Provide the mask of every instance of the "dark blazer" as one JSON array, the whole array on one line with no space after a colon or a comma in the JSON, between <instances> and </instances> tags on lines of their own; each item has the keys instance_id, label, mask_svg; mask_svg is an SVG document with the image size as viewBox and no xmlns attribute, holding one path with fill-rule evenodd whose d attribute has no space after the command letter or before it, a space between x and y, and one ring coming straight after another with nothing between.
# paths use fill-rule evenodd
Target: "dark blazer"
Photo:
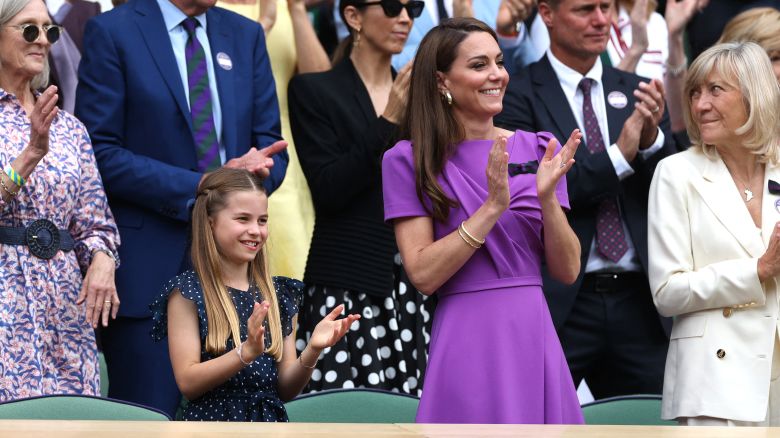
<instances>
[{"instance_id":1,"label":"dark blazer","mask_svg":"<svg viewBox=\"0 0 780 438\"><path fill-rule=\"evenodd\" d=\"M576 163L567 175L569 198L571 209L567 217L581 244L581 272L575 283L569 287L551 278L546 270L543 271L544 290L554 323L559 330L567 318L581 284L596 229L596 215L599 204L606 198L618 197L621 209L642 266L646 274L648 265L647 234L647 211L648 193L654 170L659 160L675 152L676 148L671 134L668 113L664 115L659 128L665 133L665 142L662 148L645 161L639 154L631 164L636 173L620 182L606 151L590 154L584 141L579 147L575 156ZM547 56L540 60L530 65L511 78L504 100L504 110L496 119L496 124L510 130L549 131L563 144L578 124ZM608 145L616 141L626 120L633 110L635 100L633 93L642 77L604 66L602 78L605 96L614 91L620 91L629 99L625 108L617 109L605 103L609 128Z\"/></svg>"},{"instance_id":2,"label":"dark blazer","mask_svg":"<svg viewBox=\"0 0 780 438\"><path fill-rule=\"evenodd\" d=\"M189 231L190 207L202 175L197 169L190 113L181 78L160 9L155 0L132 0L126 4L94 18L87 23L85 34L85 49L79 70L76 115L88 128L109 200L121 234L120 265L116 275L117 288L121 299L120 315L137 318L152 316L148 307L165 282L180 272L188 259L186 252ZM208 33L222 113L222 143L228 159L243 155L253 146L264 147L280 139L279 110L262 28L255 22L220 8L213 7L207 11ZM270 192L281 183L286 169L287 154L275 155L271 175L266 181L266 187ZM221 68L215 59L220 52L232 59L232 69Z\"/></svg>"},{"instance_id":3,"label":"dark blazer","mask_svg":"<svg viewBox=\"0 0 780 438\"><path fill-rule=\"evenodd\" d=\"M101 13L101 8L99 3L91 1L81 0L70 0L71 7L70 9L60 24L64 27L78 49L83 53L83 45L84 29L88 20L93 17Z\"/></svg>"},{"instance_id":4,"label":"dark blazer","mask_svg":"<svg viewBox=\"0 0 780 438\"><path fill-rule=\"evenodd\" d=\"M315 226L304 279L307 284L336 287L378 295L389 296L393 287L393 258L397 250L392 228L384 222L381 182L381 156L391 144L397 127L382 117L377 116L368 92L349 57L334 66L330 71L296 76L291 80L288 91L291 128L303 171L308 181L316 213Z\"/></svg>"}]
</instances>

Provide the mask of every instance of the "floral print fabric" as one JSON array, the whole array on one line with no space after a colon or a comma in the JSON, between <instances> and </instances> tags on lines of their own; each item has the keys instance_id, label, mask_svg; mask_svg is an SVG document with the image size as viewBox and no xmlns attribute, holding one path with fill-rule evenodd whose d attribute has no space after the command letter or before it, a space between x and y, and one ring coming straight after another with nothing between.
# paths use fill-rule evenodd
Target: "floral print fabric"
<instances>
[{"instance_id":1,"label":"floral print fabric","mask_svg":"<svg viewBox=\"0 0 780 438\"><path fill-rule=\"evenodd\" d=\"M85 319L86 306L75 304L82 285L82 276L90 264L92 252L101 248L117 255L119 235L108 205L86 128L72 115L59 111L50 128L49 151L36 167L16 197L6 202L0 201L0 227L24 227L38 219L49 219L59 228L68 230L76 243L73 251L60 251L50 260L40 259L31 254L27 246L0 244L0 402L40 395L68 393L98 395L100 388L98 358L93 329ZM30 121L16 96L0 89L0 167L4 167L15 159L29 143Z\"/></svg>"}]
</instances>

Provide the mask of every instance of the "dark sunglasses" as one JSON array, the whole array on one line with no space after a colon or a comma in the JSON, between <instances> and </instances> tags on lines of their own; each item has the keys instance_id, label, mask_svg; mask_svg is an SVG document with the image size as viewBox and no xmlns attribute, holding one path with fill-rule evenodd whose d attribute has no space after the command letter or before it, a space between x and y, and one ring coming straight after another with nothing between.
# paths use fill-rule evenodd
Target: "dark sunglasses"
<instances>
[{"instance_id":1,"label":"dark sunglasses","mask_svg":"<svg viewBox=\"0 0 780 438\"><path fill-rule=\"evenodd\" d=\"M381 5L384 13L387 17L393 18L400 15L403 9L406 9L407 13L411 19L415 19L419 17L424 9L425 5L424 1L420 0L411 0L404 4L399 0L382 0L378 1L370 1L356 4L355 7L361 7L375 5Z\"/></svg>"},{"instance_id":2,"label":"dark sunglasses","mask_svg":"<svg viewBox=\"0 0 780 438\"><path fill-rule=\"evenodd\" d=\"M62 26L50 24L40 27L31 23L7 26L21 30L24 40L29 43L34 43L39 37L41 29L42 29L49 43L53 44L58 41L63 30Z\"/></svg>"}]
</instances>

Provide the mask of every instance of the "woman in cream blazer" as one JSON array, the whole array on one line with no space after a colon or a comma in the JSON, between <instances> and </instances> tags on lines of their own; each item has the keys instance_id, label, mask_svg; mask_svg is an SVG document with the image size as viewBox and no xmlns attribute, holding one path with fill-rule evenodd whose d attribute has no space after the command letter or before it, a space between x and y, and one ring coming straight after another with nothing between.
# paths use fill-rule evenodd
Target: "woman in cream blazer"
<instances>
[{"instance_id":1,"label":"woman in cream blazer","mask_svg":"<svg viewBox=\"0 0 780 438\"><path fill-rule=\"evenodd\" d=\"M693 148L660 161L649 194L649 275L654 301L661 314L675 317L665 370L662 417L690 425L780 425L780 353L778 341L778 281L780 277L780 183L780 166L780 116L780 90L765 52L754 43L727 43L708 49L691 65L685 87L685 117Z\"/></svg>"}]
</instances>

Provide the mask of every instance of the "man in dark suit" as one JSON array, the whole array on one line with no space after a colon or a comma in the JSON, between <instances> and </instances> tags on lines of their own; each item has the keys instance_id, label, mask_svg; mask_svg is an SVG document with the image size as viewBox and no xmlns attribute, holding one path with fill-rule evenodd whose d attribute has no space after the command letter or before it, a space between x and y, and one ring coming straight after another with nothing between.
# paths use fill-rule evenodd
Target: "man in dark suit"
<instances>
[{"instance_id":1,"label":"man in dark suit","mask_svg":"<svg viewBox=\"0 0 780 438\"><path fill-rule=\"evenodd\" d=\"M286 143L280 141L279 110L262 28L257 23L214 6L215 0L134 0L89 21L85 29L84 52L79 72L76 114L88 128L109 201L122 237L116 281L121 303L118 317L103 333L104 350L109 370L110 396L159 408L173 415L180 398L173 376L166 342L153 343L149 333L153 325L149 305L160 292L165 282L189 266L187 247L190 210L198 185L205 173L221 166L245 168L264 176L266 189L269 193L281 184L287 164Z\"/></svg>"},{"instance_id":2,"label":"man in dark suit","mask_svg":"<svg viewBox=\"0 0 780 438\"><path fill-rule=\"evenodd\" d=\"M571 208L568 218L582 245L581 274L571 287L555 281L544 272L545 293L576 385L584 378L596 398L633 393L661 393L668 338L651 299L647 275L647 196L654 169L659 160L675 151L664 104L663 87L660 82L643 80L639 77L601 64L599 56L605 49L609 33L611 0L540 0L539 12L550 33L551 45L545 56L511 78L504 100L504 109L495 122L504 128L534 131L550 131L563 144L573 130L578 127L585 136L575 155L576 164L567 175Z\"/></svg>"}]
</instances>

